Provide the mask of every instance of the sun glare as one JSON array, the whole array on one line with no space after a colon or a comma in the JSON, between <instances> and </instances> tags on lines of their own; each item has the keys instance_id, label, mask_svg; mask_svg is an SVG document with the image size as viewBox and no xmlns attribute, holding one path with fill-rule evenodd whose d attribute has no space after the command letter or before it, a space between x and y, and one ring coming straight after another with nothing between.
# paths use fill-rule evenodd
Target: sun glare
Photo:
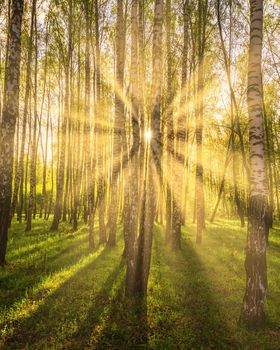
<instances>
[{"instance_id":1,"label":"sun glare","mask_svg":"<svg viewBox=\"0 0 280 350\"><path fill-rule=\"evenodd\" d=\"M146 142L148 142L149 143L151 139L152 134L150 128L146 130L144 136L145 134L145 138Z\"/></svg>"}]
</instances>

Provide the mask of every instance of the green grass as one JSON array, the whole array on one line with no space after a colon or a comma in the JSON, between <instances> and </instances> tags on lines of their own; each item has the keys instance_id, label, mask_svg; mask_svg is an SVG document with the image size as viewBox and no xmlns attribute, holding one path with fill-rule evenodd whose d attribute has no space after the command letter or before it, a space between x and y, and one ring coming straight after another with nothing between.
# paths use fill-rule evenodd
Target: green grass
<instances>
[{"instance_id":1,"label":"green grass","mask_svg":"<svg viewBox=\"0 0 280 350\"><path fill-rule=\"evenodd\" d=\"M271 233L271 241L268 251L269 292L266 306L268 319L266 326L257 331L248 331L237 324L245 286L244 261L244 249L247 230L240 228L237 221L220 220L206 229L202 246L195 246L195 226L190 224L183 228L182 250L175 255L164 244L164 229L156 225L154 234L153 253L147 301L127 300L124 295L125 264L121 258L123 247L121 227L117 246L112 248L98 247L92 252L88 252L88 238L87 229L84 225L74 234L69 226L63 223L57 233L50 233L48 229L50 224L41 220L37 220L31 233L24 233L24 226L14 222L11 231L7 258L9 265L0 271L0 348L7 349L187 349L280 349L280 229L276 227Z\"/></svg>"}]
</instances>

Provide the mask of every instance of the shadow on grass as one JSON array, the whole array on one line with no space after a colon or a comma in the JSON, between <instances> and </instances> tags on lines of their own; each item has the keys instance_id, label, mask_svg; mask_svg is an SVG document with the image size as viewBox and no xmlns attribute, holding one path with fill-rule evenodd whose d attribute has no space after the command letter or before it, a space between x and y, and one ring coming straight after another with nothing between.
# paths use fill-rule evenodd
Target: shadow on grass
<instances>
[{"instance_id":1,"label":"shadow on grass","mask_svg":"<svg viewBox=\"0 0 280 350\"><path fill-rule=\"evenodd\" d=\"M22 260L28 257L39 250L43 250L46 246L51 245L57 244L65 242L68 238L74 238L88 232L87 227L81 226L77 231L73 232L71 226L67 223L61 222L58 230L53 232L49 230L50 223L44 221L40 219L35 221L32 227L32 231L25 232L25 223L20 224L18 223L13 223L11 229L10 229L7 258L8 262L8 266L13 264L13 260Z\"/></svg>"},{"instance_id":2,"label":"shadow on grass","mask_svg":"<svg viewBox=\"0 0 280 350\"><path fill-rule=\"evenodd\" d=\"M40 302L37 309L26 318L16 326L13 334L5 342L3 349L22 349L24 348L37 349L41 348L46 349L65 349L67 344L67 337L71 336L76 330L78 326L83 320L85 314L94 299L94 295L106 276L108 277L103 287L109 289L115 278L111 276L116 276L118 270L112 271L107 269L106 262L108 262L110 254L114 249L104 248L98 256L91 259L82 267L77 270L74 275L61 284L56 290Z\"/></svg>"},{"instance_id":3,"label":"shadow on grass","mask_svg":"<svg viewBox=\"0 0 280 350\"><path fill-rule=\"evenodd\" d=\"M112 349L116 350L123 349L148 349L148 331L147 308L147 302L146 298L126 298L124 295L123 288L119 289L111 303L109 313L101 333L97 340L95 349L102 350Z\"/></svg>"},{"instance_id":4,"label":"shadow on grass","mask_svg":"<svg viewBox=\"0 0 280 350\"><path fill-rule=\"evenodd\" d=\"M74 238L88 232L86 227L80 227L77 231L73 232L71 230L71 226L68 224L62 223L57 231L50 232L49 227L46 223L41 221L37 221L32 228L32 231L25 233L23 223L19 226L12 226L9 239L8 251L7 258L9 263L13 264L13 261L19 259L21 260L31 255L37 251L45 248L45 246L62 243L66 240L70 238Z\"/></svg>"},{"instance_id":5,"label":"shadow on grass","mask_svg":"<svg viewBox=\"0 0 280 350\"><path fill-rule=\"evenodd\" d=\"M185 282L186 288L185 293L185 308L187 313L191 314L192 318L191 326L196 337L196 340L192 346L199 344L210 349L217 349L230 348L230 346L237 346L230 334L230 332L225 322L225 315L222 314L219 305L220 304L218 295L214 295L211 291L211 284L207 276L207 271L201 262L193 247L192 242L184 239L182 243L182 255L185 260L185 267L188 272L185 278Z\"/></svg>"},{"instance_id":6,"label":"shadow on grass","mask_svg":"<svg viewBox=\"0 0 280 350\"><path fill-rule=\"evenodd\" d=\"M124 282L125 262L122 258L119 265L110 275L99 292L95 295L91 306L87 311L87 315L80 324L78 330L68 339L68 346L65 346L64 349L70 350L89 349L102 350L113 349L117 350L122 349L146 349L147 339L147 308L146 299L129 299L124 296Z\"/></svg>"},{"instance_id":7,"label":"shadow on grass","mask_svg":"<svg viewBox=\"0 0 280 350\"><path fill-rule=\"evenodd\" d=\"M135 300L124 298L124 269L125 262L122 260L119 247L110 248L106 247L95 259L80 269L44 300L32 314L16 327L14 334L6 340L3 349L70 349L131 349L146 348L147 340L147 309L146 300Z\"/></svg>"},{"instance_id":8,"label":"shadow on grass","mask_svg":"<svg viewBox=\"0 0 280 350\"><path fill-rule=\"evenodd\" d=\"M8 307L21 298L26 295L26 291L31 289L45 277L63 268L66 268L78 262L80 258L88 253L88 249L87 245L88 237L84 235L76 237L73 242L69 242L67 235L64 239L60 239L46 247L37 248L37 253L25 266L20 264L11 270L7 270L4 276L0 276L0 290L3 289L3 296L4 300L2 300L0 292L0 305ZM63 244L67 244L67 247L62 248Z\"/></svg>"},{"instance_id":9,"label":"shadow on grass","mask_svg":"<svg viewBox=\"0 0 280 350\"><path fill-rule=\"evenodd\" d=\"M155 271L158 276L150 288L154 289L154 296L151 297L152 309L150 312L153 314L157 313L157 319L152 330L152 336L154 339L152 346L153 349L233 349L239 349L240 345L233 337L225 321L226 318L221 309L219 299L219 295L215 295L212 291L211 283L207 276L207 269L200 260L196 252L192 242L188 239L182 239L182 250L175 254L165 247L160 232L155 236L154 257ZM153 303L162 298L162 305L153 305Z\"/></svg>"},{"instance_id":10,"label":"shadow on grass","mask_svg":"<svg viewBox=\"0 0 280 350\"><path fill-rule=\"evenodd\" d=\"M279 233L280 235L280 228L275 228L274 226L274 228L270 230L269 237L269 248L273 248L277 254L279 252L280 244Z\"/></svg>"}]
</instances>

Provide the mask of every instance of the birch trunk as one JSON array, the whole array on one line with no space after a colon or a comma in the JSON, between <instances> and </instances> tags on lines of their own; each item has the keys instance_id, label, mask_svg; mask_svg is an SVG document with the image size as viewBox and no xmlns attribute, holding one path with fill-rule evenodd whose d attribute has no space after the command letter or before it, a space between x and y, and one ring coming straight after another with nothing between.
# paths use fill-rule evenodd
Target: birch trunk
<instances>
[{"instance_id":1,"label":"birch trunk","mask_svg":"<svg viewBox=\"0 0 280 350\"><path fill-rule=\"evenodd\" d=\"M96 63L96 118L99 124L99 136L96 135L99 142L103 142L104 135L102 133L103 128L102 123L103 104L101 107L101 66L99 34L99 9L98 0L95 0L94 4L95 8L95 41ZM105 213L105 188L103 172L104 170L104 163L102 158L104 154L104 148L98 152L99 148L97 146L97 168L99 172L97 187L98 187L98 201L99 199L98 208L99 232L99 243L102 244L106 243L106 236Z\"/></svg>"},{"instance_id":2,"label":"birch trunk","mask_svg":"<svg viewBox=\"0 0 280 350\"><path fill-rule=\"evenodd\" d=\"M51 230L53 231L58 229L59 223L62 213L63 198L65 171L65 165L66 147L65 147L68 118L69 118L69 111L70 83L70 67L72 51L72 0L70 0L70 6L68 20L68 47L67 54L65 58L65 64L64 68L65 72L65 85L64 106L63 119L61 129L61 136L60 153L57 180L56 198L53 221L51 226Z\"/></svg>"},{"instance_id":3,"label":"birch trunk","mask_svg":"<svg viewBox=\"0 0 280 350\"><path fill-rule=\"evenodd\" d=\"M36 199L36 169L37 147L37 121L38 117L37 110L37 74L38 64L37 59L38 61L37 46L37 30L36 7L36 0L33 0L33 4L32 8L33 8L32 14L34 17L35 42L35 65L34 88L34 105L33 124L33 128L32 149L31 153L30 172L30 189L28 205L27 212L27 216L26 231L30 231L32 224L32 212L35 205Z\"/></svg>"},{"instance_id":4,"label":"birch trunk","mask_svg":"<svg viewBox=\"0 0 280 350\"><path fill-rule=\"evenodd\" d=\"M123 0L117 0L117 25L116 52L117 56L116 60L115 101L115 115L113 135L113 165L111 185L111 193L110 216L110 222L108 244L112 246L116 244L117 214L117 182L119 165L121 154L121 148L123 135L125 128L124 105L122 100L124 69L124 38L125 32L123 10Z\"/></svg>"},{"instance_id":5,"label":"birch trunk","mask_svg":"<svg viewBox=\"0 0 280 350\"><path fill-rule=\"evenodd\" d=\"M250 167L250 189L249 200L248 229L245 264L246 276L246 287L241 316L241 320L249 327L256 327L261 325L265 319L264 307L267 291L266 238L269 229L266 220L268 207L267 186L265 163L264 136L264 125L262 75L261 71L262 57L263 29L263 0L250 0L250 37L248 71L248 77L247 100L249 120L249 145Z\"/></svg>"},{"instance_id":6,"label":"birch trunk","mask_svg":"<svg viewBox=\"0 0 280 350\"><path fill-rule=\"evenodd\" d=\"M23 0L12 0L12 11L9 29L9 41L8 50L7 69L5 77L5 88L2 118L0 128L0 167L1 171L0 182L0 265L5 265L5 260L8 236L8 229L10 218L10 211L12 191L13 161L15 128L19 112L19 87L20 71L21 49L21 32L23 9Z\"/></svg>"},{"instance_id":7,"label":"birch trunk","mask_svg":"<svg viewBox=\"0 0 280 350\"><path fill-rule=\"evenodd\" d=\"M207 1L199 0L198 5L198 23L199 27L198 32L198 51L197 94L197 105L196 128L196 215L197 223L196 242L201 245L202 241L202 233L205 225L204 220L205 220L204 213L204 200L203 177L203 153L202 149L203 131L203 112L204 108L203 104L204 82L204 62L205 40L206 15L207 13Z\"/></svg>"},{"instance_id":8,"label":"birch trunk","mask_svg":"<svg viewBox=\"0 0 280 350\"><path fill-rule=\"evenodd\" d=\"M27 117L28 113L28 107L30 91L30 78L31 72L32 52L32 48L34 28L34 14L35 8L33 0L31 15L30 32L28 40L28 49L26 69L25 95L24 100L24 107L22 125L22 129L21 144L20 149L19 162L15 176L14 188L13 195L13 199L11 207L11 220L13 216L16 209L18 198L18 191L24 187L20 184L23 184L24 168L24 156L26 136ZM21 221L22 209L22 203L20 200L19 216L19 220ZM20 192L20 198L22 195Z\"/></svg>"},{"instance_id":9,"label":"birch trunk","mask_svg":"<svg viewBox=\"0 0 280 350\"><path fill-rule=\"evenodd\" d=\"M162 36L163 14L163 0L155 0L153 32L152 67L152 82L151 129L152 134L151 143L148 150L146 163L145 184L143 204L143 208L141 214L142 218L140 222L139 250L138 255L140 261L138 265L138 293L144 297L147 293L147 287L150 267L152 248L153 229L156 210L156 198L155 177L160 176L161 170L161 161L160 157L161 153L161 130L160 126L161 122L161 87L162 65ZM159 182L161 183L161 178Z\"/></svg>"},{"instance_id":10,"label":"birch trunk","mask_svg":"<svg viewBox=\"0 0 280 350\"><path fill-rule=\"evenodd\" d=\"M90 41L89 22L89 1L85 0L86 32L86 44L85 67L85 115L86 119L85 124L86 159L87 186L88 190L88 196L89 234L89 249L94 249L94 183L92 167L92 156L93 152L91 151L92 147L91 137L90 108L90 60L89 45Z\"/></svg>"},{"instance_id":11,"label":"birch trunk","mask_svg":"<svg viewBox=\"0 0 280 350\"><path fill-rule=\"evenodd\" d=\"M139 113L139 107L138 103L139 99L138 84L138 26L137 22L138 0L132 0L131 17L131 118L133 138L131 166L130 185L130 204L129 233L127 243L127 262L126 285L126 294L130 294L133 295L136 291L136 259L138 246L137 242L138 230L138 194L139 196L138 187L139 186L138 179L138 169L139 165L138 161L138 157L140 142ZM128 185L127 180L124 186Z\"/></svg>"}]
</instances>

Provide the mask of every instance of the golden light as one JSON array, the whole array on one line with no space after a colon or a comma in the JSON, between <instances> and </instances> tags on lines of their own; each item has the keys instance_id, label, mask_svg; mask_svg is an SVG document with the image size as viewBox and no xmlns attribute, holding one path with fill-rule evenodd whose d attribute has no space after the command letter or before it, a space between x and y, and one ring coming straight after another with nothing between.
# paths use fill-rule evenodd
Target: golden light
<instances>
[{"instance_id":1,"label":"golden light","mask_svg":"<svg viewBox=\"0 0 280 350\"><path fill-rule=\"evenodd\" d=\"M146 142L149 143L151 139L152 133L149 127L145 132L145 134L144 134Z\"/></svg>"}]
</instances>

